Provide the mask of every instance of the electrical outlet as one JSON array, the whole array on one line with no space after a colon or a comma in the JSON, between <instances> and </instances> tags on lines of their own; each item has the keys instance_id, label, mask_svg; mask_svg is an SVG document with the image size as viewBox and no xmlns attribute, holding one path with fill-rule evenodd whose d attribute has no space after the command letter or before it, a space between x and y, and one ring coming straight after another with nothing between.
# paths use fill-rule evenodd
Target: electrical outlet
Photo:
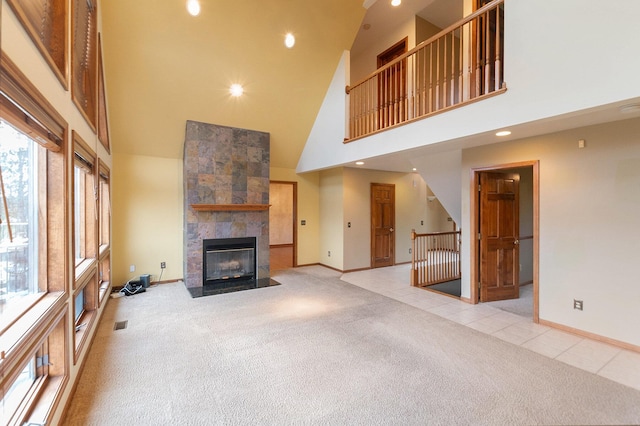
<instances>
[{"instance_id":1,"label":"electrical outlet","mask_svg":"<svg viewBox=\"0 0 640 426\"><path fill-rule=\"evenodd\" d=\"M583 302L582 300L578 300L574 299L574 309L583 311Z\"/></svg>"},{"instance_id":2,"label":"electrical outlet","mask_svg":"<svg viewBox=\"0 0 640 426\"><path fill-rule=\"evenodd\" d=\"M166 267L166 262L161 262L160 265L161 269L165 269Z\"/></svg>"},{"instance_id":3,"label":"electrical outlet","mask_svg":"<svg viewBox=\"0 0 640 426\"><path fill-rule=\"evenodd\" d=\"M135 272L135 265L131 264L133 265L130 265L130 272Z\"/></svg>"},{"instance_id":4,"label":"electrical outlet","mask_svg":"<svg viewBox=\"0 0 640 426\"><path fill-rule=\"evenodd\" d=\"M331 257L331 253L332 252L328 251L328 257Z\"/></svg>"},{"instance_id":5,"label":"electrical outlet","mask_svg":"<svg viewBox=\"0 0 640 426\"><path fill-rule=\"evenodd\" d=\"M413 253L412 252L412 250L410 247L409 249L409 254Z\"/></svg>"}]
</instances>

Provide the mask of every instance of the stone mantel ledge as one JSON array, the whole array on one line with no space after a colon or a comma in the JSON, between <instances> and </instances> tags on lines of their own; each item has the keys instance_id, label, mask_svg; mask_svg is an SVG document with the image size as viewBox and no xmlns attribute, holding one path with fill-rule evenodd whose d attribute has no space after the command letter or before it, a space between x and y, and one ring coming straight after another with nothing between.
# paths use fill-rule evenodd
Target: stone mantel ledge
<instances>
[{"instance_id":1,"label":"stone mantel ledge","mask_svg":"<svg viewBox=\"0 0 640 426\"><path fill-rule=\"evenodd\" d=\"M190 206L196 211L200 212L213 211L260 211L268 210L271 206L268 204L191 204Z\"/></svg>"}]
</instances>

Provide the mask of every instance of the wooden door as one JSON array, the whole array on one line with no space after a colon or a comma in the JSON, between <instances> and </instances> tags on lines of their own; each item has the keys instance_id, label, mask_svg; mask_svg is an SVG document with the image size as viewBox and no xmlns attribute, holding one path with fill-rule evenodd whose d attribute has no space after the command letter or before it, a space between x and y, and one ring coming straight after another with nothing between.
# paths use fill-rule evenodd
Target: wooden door
<instances>
[{"instance_id":1,"label":"wooden door","mask_svg":"<svg viewBox=\"0 0 640 426\"><path fill-rule=\"evenodd\" d=\"M371 248L372 268L391 266L395 264L395 240L394 236L395 218L395 185L391 184L383 184L371 183Z\"/></svg>"},{"instance_id":2,"label":"wooden door","mask_svg":"<svg viewBox=\"0 0 640 426\"><path fill-rule=\"evenodd\" d=\"M480 302L519 298L519 175L515 173L480 172L479 248L480 258Z\"/></svg>"}]
</instances>

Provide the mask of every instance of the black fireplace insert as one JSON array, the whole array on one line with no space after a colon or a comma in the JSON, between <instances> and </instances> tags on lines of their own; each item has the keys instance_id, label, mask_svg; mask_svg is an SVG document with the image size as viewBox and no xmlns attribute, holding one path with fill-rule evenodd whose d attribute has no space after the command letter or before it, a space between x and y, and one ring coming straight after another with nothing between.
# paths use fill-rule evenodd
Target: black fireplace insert
<instances>
[{"instance_id":1,"label":"black fireplace insert","mask_svg":"<svg viewBox=\"0 0 640 426\"><path fill-rule=\"evenodd\" d=\"M239 238L207 239L203 240L203 285L207 286L214 285L231 285L236 282L256 279L256 237Z\"/></svg>"}]
</instances>

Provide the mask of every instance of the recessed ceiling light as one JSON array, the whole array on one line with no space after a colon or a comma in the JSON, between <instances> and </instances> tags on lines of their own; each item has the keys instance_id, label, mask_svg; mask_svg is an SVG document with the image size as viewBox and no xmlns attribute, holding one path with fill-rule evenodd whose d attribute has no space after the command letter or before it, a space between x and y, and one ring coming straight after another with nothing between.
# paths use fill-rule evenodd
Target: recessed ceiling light
<instances>
[{"instance_id":1,"label":"recessed ceiling light","mask_svg":"<svg viewBox=\"0 0 640 426\"><path fill-rule=\"evenodd\" d=\"M391 0L391 5L395 7L399 6L401 4L401 0Z\"/></svg>"},{"instance_id":2,"label":"recessed ceiling light","mask_svg":"<svg viewBox=\"0 0 640 426\"><path fill-rule=\"evenodd\" d=\"M507 136L511 134L511 131L505 130L504 131L500 131L496 133L496 136L503 137L503 136Z\"/></svg>"},{"instance_id":3,"label":"recessed ceiling light","mask_svg":"<svg viewBox=\"0 0 640 426\"><path fill-rule=\"evenodd\" d=\"M200 5L199 0L188 0L187 3L187 7L188 13L192 15L193 16L197 16L200 12L201 8Z\"/></svg>"},{"instance_id":4,"label":"recessed ceiling light","mask_svg":"<svg viewBox=\"0 0 640 426\"><path fill-rule=\"evenodd\" d=\"M243 93L243 89L242 85L238 84L232 84L230 87L230 94L234 97L238 97L242 95Z\"/></svg>"},{"instance_id":5,"label":"recessed ceiling light","mask_svg":"<svg viewBox=\"0 0 640 426\"><path fill-rule=\"evenodd\" d=\"M416 169L415 167L411 170L416 171L417 171L417 167Z\"/></svg>"},{"instance_id":6,"label":"recessed ceiling light","mask_svg":"<svg viewBox=\"0 0 640 426\"><path fill-rule=\"evenodd\" d=\"M364 162L362 161L358 161L354 164L359 165L364 165Z\"/></svg>"},{"instance_id":7,"label":"recessed ceiling light","mask_svg":"<svg viewBox=\"0 0 640 426\"><path fill-rule=\"evenodd\" d=\"M285 37L285 46L288 48L292 48L295 44L295 38L293 34L289 33L287 33Z\"/></svg>"}]
</instances>

